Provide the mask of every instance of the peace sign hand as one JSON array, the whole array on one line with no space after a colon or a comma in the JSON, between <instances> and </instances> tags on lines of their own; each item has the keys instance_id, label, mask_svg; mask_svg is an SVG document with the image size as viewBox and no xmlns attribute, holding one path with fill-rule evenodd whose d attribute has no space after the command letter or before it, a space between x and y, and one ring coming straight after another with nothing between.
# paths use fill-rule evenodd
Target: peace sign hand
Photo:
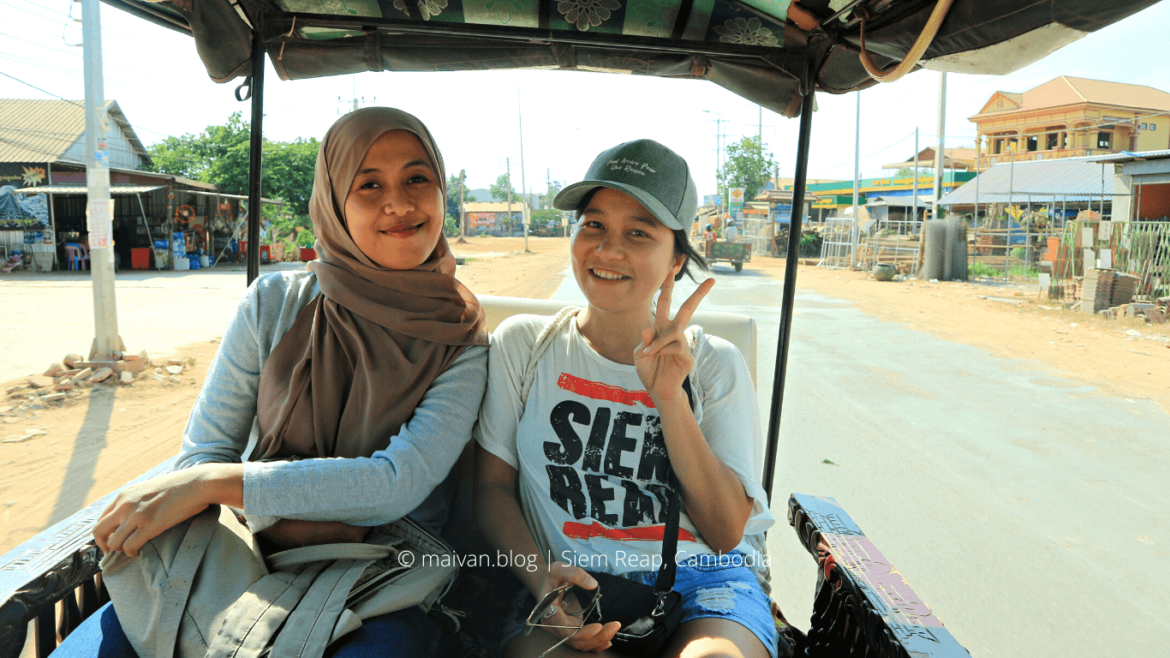
<instances>
[{"instance_id":1,"label":"peace sign hand","mask_svg":"<svg viewBox=\"0 0 1170 658\"><path fill-rule=\"evenodd\" d=\"M654 402L669 400L684 394L682 383L693 367L694 361L684 333L693 314L703 299L714 286L715 280L710 278L703 282L681 306L673 320L669 316L674 281L673 272L667 275L658 300L653 326L644 328L642 334L642 342L634 352L636 372Z\"/></svg>"}]
</instances>

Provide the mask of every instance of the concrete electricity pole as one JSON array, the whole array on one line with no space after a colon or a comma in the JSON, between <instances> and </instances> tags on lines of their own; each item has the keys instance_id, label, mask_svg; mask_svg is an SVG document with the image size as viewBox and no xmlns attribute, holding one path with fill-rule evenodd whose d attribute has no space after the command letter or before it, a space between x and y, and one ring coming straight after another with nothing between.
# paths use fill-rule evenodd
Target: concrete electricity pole
<instances>
[{"instance_id":1,"label":"concrete electricity pole","mask_svg":"<svg viewBox=\"0 0 1170 658\"><path fill-rule=\"evenodd\" d=\"M460 237L457 243L466 243L466 223L465 200L465 170L461 170L459 175L460 179L460 215L459 219L460 223Z\"/></svg>"},{"instance_id":2,"label":"concrete electricity pole","mask_svg":"<svg viewBox=\"0 0 1170 658\"><path fill-rule=\"evenodd\" d=\"M860 231L859 206L860 164L860 90L856 94L855 152L855 161L852 204L853 221L852 226L852 246L851 269L857 269L858 262L857 258L859 249Z\"/></svg>"},{"instance_id":3,"label":"concrete electricity pole","mask_svg":"<svg viewBox=\"0 0 1170 658\"><path fill-rule=\"evenodd\" d=\"M509 224L509 231L513 230L512 223L512 190L510 174L510 157L506 159L507 175L506 181L507 189L507 216Z\"/></svg>"},{"instance_id":4,"label":"concrete electricity pole","mask_svg":"<svg viewBox=\"0 0 1170 658\"><path fill-rule=\"evenodd\" d=\"M526 184L524 165L523 134L521 104L519 84L519 80L517 78L518 117L519 131L520 161L522 185L522 215L525 249L525 253L531 253L528 247L528 240L530 217L528 209L528 192Z\"/></svg>"},{"instance_id":5,"label":"concrete electricity pole","mask_svg":"<svg viewBox=\"0 0 1170 658\"><path fill-rule=\"evenodd\" d=\"M114 277L114 256L112 232L113 204L110 194L109 152L107 142L109 123L104 96L99 0L82 0L83 24L83 58L84 68L87 204L87 224L90 246L90 261L94 306L95 336L90 353L90 361L113 361L115 351L125 351L118 330Z\"/></svg>"},{"instance_id":6,"label":"concrete electricity pole","mask_svg":"<svg viewBox=\"0 0 1170 658\"><path fill-rule=\"evenodd\" d=\"M947 73L943 71L939 75L938 126L938 132L937 147L935 157L934 197L932 211L932 219L941 219L940 212L941 208L939 204L943 191L943 182L945 162L945 122L946 88Z\"/></svg>"}]
</instances>

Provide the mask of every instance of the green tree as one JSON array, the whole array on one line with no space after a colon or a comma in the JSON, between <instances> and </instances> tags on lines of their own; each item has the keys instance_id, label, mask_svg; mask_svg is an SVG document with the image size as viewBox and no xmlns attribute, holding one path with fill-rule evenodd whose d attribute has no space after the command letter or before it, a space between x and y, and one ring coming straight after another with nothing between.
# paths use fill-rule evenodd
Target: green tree
<instances>
[{"instance_id":1,"label":"green tree","mask_svg":"<svg viewBox=\"0 0 1170 658\"><path fill-rule=\"evenodd\" d=\"M149 148L153 163L148 170L192 179L213 184L225 192L233 194L248 194L248 185L250 128L240 112L234 112L223 126L208 126L202 133L168 137ZM319 142L314 138L298 138L290 142L263 141L262 196L285 201L285 207L278 209L267 207L262 212L282 234L292 234L295 227L311 228L308 209Z\"/></svg>"},{"instance_id":2,"label":"green tree","mask_svg":"<svg viewBox=\"0 0 1170 658\"><path fill-rule=\"evenodd\" d=\"M447 182L446 214L451 217L456 221L456 227L455 234L458 234L458 219L460 216L460 176L463 176L464 188L466 188L466 179L465 171L461 170L459 175L450 175ZM473 194L467 193L466 189L464 191L464 201L468 204L477 200Z\"/></svg>"},{"instance_id":3,"label":"green tree","mask_svg":"<svg viewBox=\"0 0 1170 658\"><path fill-rule=\"evenodd\" d=\"M739 142L730 145L727 149L727 158L723 167L719 170L718 179L722 190L739 187L745 188L745 200L752 200L770 179L776 165L771 153L765 151L758 136L743 137Z\"/></svg>"},{"instance_id":4,"label":"green tree","mask_svg":"<svg viewBox=\"0 0 1170 658\"><path fill-rule=\"evenodd\" d=\"M513 210L514 214L521 209L519 195L512 186L509 175L506 173L500 175L494 184L489 185L489 190L494 198L500 201L507 202L510 193L514 205ZM510 217L505 217L500 223L506 235L511 233L513 226L513 219Z\"/></svg>"},{"instance_id":5,"label":"green tree","mask_svg":"<svg viewBox=\"0 0 1170 658\"><path fill-rule=\"evenodd\" d=\"M510 178L508 174L501 174L493 184L489 185L489 190L495 200L506 202L510 193L514 202L518 199L519 195L511 184Z\"/></svg>"}]
</instances>

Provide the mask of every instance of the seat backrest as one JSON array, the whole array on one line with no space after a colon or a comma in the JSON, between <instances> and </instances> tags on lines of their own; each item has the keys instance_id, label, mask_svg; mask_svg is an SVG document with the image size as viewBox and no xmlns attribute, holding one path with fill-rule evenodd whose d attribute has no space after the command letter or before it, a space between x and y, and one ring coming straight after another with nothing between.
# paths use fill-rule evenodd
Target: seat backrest
<instances>
[{"instance_id":1,"label":"seat backrest","mask_svg":"<svg viewBox=\"0 0 1170 658\"><path fill-rule=\"evenodd\" d=\"M756 326L754 320L744 315L700 310L693 315L691 324L701 326L706 333L720 337L734 344L744 357L754 384L756 383L756 357L757 345ZM543 300L498 296L481 295L477 297L487 312L489 331L493 331L506 318L517 314L554 315L561 309L572 304L555 300Z\"/></svg>"},{"instance_id":2,"label":"seat backrest","mask_svg":"<svg viewBox=\"0 0 1170 658\"><path fill-rule=\"evenodd\" d=\"M70 244L66 244L64 248L69 259L76 258L80 256L80 252L76 245Z\"/></svg>"}]
</instances>

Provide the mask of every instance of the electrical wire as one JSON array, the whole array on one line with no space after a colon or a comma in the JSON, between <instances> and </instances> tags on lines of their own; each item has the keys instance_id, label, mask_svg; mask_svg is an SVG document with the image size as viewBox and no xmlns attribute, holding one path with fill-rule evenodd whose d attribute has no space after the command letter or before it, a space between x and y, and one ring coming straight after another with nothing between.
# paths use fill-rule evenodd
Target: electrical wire
<instances>
[{"instance_id":1,"label":"electrical wire","mask_svg":"<svg viewBox=\"0 0 1170 658\"><path fill-rule=\"evenodd\" d=\"M84 104L71 100L48 91L34 85L2 71L0 71L0 75L11 79L36 90L40 92L84 109ZM132 124L127 120L128 125L130 125L135 132L144 131L165 137L171 136L171 134L158 131L138 125Z\"/></svg>"}]
</instances>

